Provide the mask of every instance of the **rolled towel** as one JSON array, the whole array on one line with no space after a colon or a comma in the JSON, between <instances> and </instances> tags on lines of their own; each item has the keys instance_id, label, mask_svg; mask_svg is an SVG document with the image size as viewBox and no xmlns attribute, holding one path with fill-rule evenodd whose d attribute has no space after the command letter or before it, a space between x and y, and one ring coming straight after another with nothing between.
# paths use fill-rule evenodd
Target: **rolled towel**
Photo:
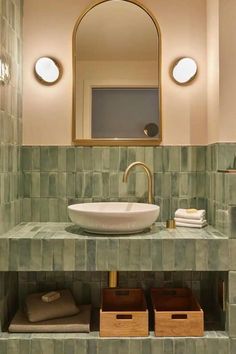
<instances>
[{"instance_id":1,"label":"rolled towel","mask_svg":"<svg viewBox=\"0 0 236 354\"><path fill-rule=\"evenodd\" d=\"M206 226L207 224L206 220L205 222L204 222L200 224L192 224L187 222L183 223L179 222L176 222L176 226L182 227L197 228L202 228Z\"/></svg>"},{"instance_id":2,"label":"rolled towel","mask_svg":"<svg viewBox=\"0 0 236 354\"><path fill-rule=\"evenodd\" d=\"M187 223L191 224L202 225L204 223L206 223L206 219L190 219L178 218L174 218L175 222L178 223L176 222L183 223Z\"/></svg>"},{"instance_id":3,"label":"rolled towel","mask_svg":"<svg viewBox=\"0 0 236 354\"><path fill-rule=\"evenodd\" d=\"M27 317L30 322L36 322L65 317L75 315L79 313L79 310L69 289L59 290L60 296L57 300L50 302L46 302L42 301L42 296L47 293L39 293L31 294L27 296L25 306Z\"/></svg>"},{"instance_id":4,"label":"rolled towel","mask_svg":"<svg viewBox=\"0 0 236 354\"><path fill-rule=\"evenodd\" d=\"M205 219L206 212L205 210L189 209L177 209L175 213L175 217L178 218L190 219L194 219L198 220Z\"/></svg>"}]
</instances>

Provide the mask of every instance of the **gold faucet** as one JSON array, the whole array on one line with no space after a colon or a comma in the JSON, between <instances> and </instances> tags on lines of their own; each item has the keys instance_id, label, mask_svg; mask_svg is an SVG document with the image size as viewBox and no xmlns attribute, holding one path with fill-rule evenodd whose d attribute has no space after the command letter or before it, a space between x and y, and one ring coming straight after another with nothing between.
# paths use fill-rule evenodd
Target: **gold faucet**
<instances>
[{"instance_id":1,"label":"gold faucet","mask_svg":"<svg viewBox=\"0 0 236 354\"><path fill-rule=\"evenodd\" d=\"M123 176L123 182L127 182L127 179L130 171L133 167L138 166L142 167L145 171L147 175L148 181L148 203L152 204L153 202L153 196L152 179L152 174L149 168L142 162L137 161L130 164L126 169Z\"/></svg>"}]
</instances>

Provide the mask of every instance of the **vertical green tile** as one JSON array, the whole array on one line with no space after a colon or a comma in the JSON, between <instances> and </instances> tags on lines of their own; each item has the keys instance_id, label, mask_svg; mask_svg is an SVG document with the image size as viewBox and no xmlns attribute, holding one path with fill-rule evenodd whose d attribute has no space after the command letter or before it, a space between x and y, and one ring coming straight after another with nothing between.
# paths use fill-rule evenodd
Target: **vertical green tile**
<instances>
[{"instance_id":1,"label":"vertical green tile","mask_svg":"<svg viewBox=\"0 0 236 354\"><path fill-rule=\"evenodd\" d=\"M73 147L68 147L66 150L66 171L69 172L75 172L75 148Z\"/></svg>"}]
</instances>

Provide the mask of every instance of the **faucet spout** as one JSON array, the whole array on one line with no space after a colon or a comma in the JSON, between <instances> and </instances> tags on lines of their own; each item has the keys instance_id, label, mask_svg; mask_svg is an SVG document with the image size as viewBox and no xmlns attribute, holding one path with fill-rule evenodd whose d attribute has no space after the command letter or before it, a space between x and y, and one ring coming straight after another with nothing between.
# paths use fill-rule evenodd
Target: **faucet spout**
<instances>
[{"instance_id":1,"label":"faucet spout","mask_svg":"<svg viewBox=\"0 0 236 354\"><path fill-rule=\"evenodd\" d=\"M127 182L128 176L130 172L131 169L136 166L139 166L143 168L147 175L148 181L148 203L152 204L153 202L153 195L152 178L152 174L150 170L147 165L142 162L137 161L130 164L126 169L123 176L123 182Z\"/></svg>"}]
</instances>

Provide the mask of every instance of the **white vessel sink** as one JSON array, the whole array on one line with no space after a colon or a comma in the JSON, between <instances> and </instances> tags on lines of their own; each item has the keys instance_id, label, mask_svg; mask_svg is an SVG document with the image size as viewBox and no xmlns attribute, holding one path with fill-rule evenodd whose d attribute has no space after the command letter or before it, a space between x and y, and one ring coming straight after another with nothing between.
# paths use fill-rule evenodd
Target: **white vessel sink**
<instances>
[{"instance_id":1,"label":"white vessel sink","mask_svg":"<svg viewBox=\"0 0 236 354\"><path fill-rule=\"evenodd\" d=\"M136 233L148 228L155 222L159 215L160 207L156 205L140 203L116 202L99 202L97 203L90 203L76 204L68 206L69 217L73 222L89 232L103 234L125 234Z\"/></svg>"}]
</instances>

